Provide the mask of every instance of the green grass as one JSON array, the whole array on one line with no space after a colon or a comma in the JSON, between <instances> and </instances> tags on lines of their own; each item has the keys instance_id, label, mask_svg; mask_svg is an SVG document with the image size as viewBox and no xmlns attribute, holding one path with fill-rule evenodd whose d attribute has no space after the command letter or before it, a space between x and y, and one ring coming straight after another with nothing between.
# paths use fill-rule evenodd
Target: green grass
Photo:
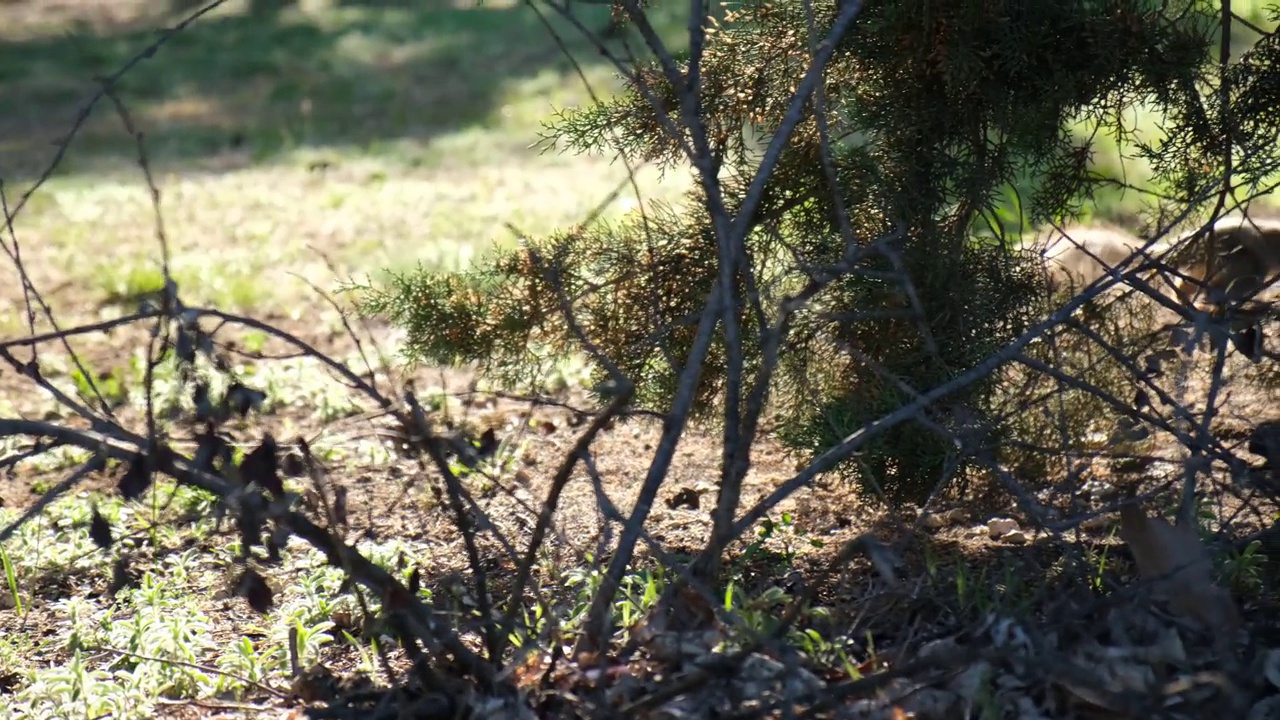
<instances>
[{"instance_id":1,"label":"green grass","mask_svg":"<svg viewBox=\"0 0 1280 720\"><path fill-rule=\"evenodd\" d=\"M345 641L330 617L358 613L353 596L338 591L342 572L320 565L320 554L298 547L284 553L293 577L280 587L273 610L239 630L237 641L226 642L209 598L225 581L225 565L238 551L236 544L179 550L177 546L188 541L203 542L211 538L212 522L205 519L180 532L170 525L179 512L209 510L208 495L163 483L152 492L175 499L173 511L156 515L144 503L126 504L115 497L83 494L58 501L49 509L45 521L24 525L8 546L19 593L42 595L40 614L53 628L42 643L16 634L0 645L0 657L13 660L12 668L21 669L22 685L0 713L2 718L14 712L35 717L86 716L148 717L156 711L158 697L234 697L255 692L254 682L279 687L288 686L288 636L290 626L299 630L298 652L304 668L315 662L324 646ZM51 585L58 576L83 585L109 582L111 566L90 540L87 529L92 506L112 524L119 545L133 555L137 582L111 600L56 592ZM388 547L366 543L362 550L389 570L392 557L409 548L393 540ZM193 594L192 587L212 588L207 593ZM9 522L13 513L0 512L0 521ZM359 669L372 675L374 669L369 662ZM256 643L245 637L257 634L263 639ZM354 639L367 653L368 642Z\"/></svg>"},{"instance_id":2,"label":"green grass","mask_svg":"<svg viewBox=\"0 0 1280 720\"><path fill-rule=\"evenodd\" d=\"M170 272L180 288L193 290L192 295L204 298L221 308L232 310L247 310L260 305L268 289L247 273L238 271L234 268L205 264L199 267L183 262L181 257ZM164 285L164 278L159 263L147 259L135 263L103 262L93 272L92 279L105 304L118 304L133 308L145 299L157 300Z\"/></svg>"},{"instance_id":3,"label":"green grass","mask_svg":"<svg viewBox=\"0 0 1280 720\"><path fill-rule=\"evenodd\" d=\"M409 166L433 159L427 150L433 140L461 132L523 128L556 103L581 101L586 97L571 77L572 68L530 7L501 1L465 8L430 1L411 7L347 7L307 12L292 10L262 18L228 9L214 11L168 41L160 51L122 78L118 92L146 131L150 150L168 162L214 166L218 160L260 164L308 148L359 154L386 154ZM110 74L155 40L161 17L118 26L48 30L10 25L0 35L0 105L13 109L1 120L0 164L11 181L42 168L47 148L31 148L31 139L59 137L98 76ZM67 172L131 161L135 152L113 112L104 104L76 144ZM603 62L566 22L543 10L596 81L609 76ZM577 15L588 27L599 28L607 18L607 7L585 4ZM521 148L527 142L508 136L502 150ZM678 38L678 25L671 23L668 39Z\"/></svg>"},{"instance_id":4,"label":"green grass","mask_svg":"<svg viewBox=\"0 0 1280 720\"><path fill-rule=\"evenodd\" d=\"M468 7L432 2L391 7L314 7L315 2L265 17L252 17L230 4L197 22L127 74L118 91L144 137L159 189L173 271L188 301L239 310L285 311L316 302L308 282L328 290L347 278L422 265L460 270L493 244L513 242L507 222L530 234L543 234L580 220L626 178L625 169L606 158L542 154L534 148L540 126L556 109L587 103L590 93L530 7L500 2ZM66 285L81 292L59 311L70 312L133 299L159 285L159 252L149 194L137 167L137 149L108 101L95 108L54 177L26 206L14 227L42 290ZM126 22L77 24L74 17L23 19L22 10L0 6L0 106L15 109L0 116L0 173L11 201L45 168L97 75L108 74L153 41L165 19L140 10ZM566 22L544 9L596 91L606 95L619 86L612 70ZM688 182L647 169L639 176L643 197L676 197ZM681 3L670 2L657 16L667 40L679 44ZM583 4L574 13L590 28L603 26L608 7ZM635 205L629 190L604 213L614 217Z\"/></svg>"}]
</instances>

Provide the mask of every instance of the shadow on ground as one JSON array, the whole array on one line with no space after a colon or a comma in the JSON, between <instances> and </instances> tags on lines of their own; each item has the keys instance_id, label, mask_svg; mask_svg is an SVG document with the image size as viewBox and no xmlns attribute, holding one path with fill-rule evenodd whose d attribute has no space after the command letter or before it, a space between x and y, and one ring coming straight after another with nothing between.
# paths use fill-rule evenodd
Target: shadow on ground
<instances>
[{"instance_id":1,"label":"shadow on ground","mask_svg":"<svg viewBox=\"0 0 1280 720\"><path fill-rule=\"evenodd\" d=\"M217 10L178 34L121 80L119 93L146 134L148 150L157 162L178 162L217 171L262 161L301 147L345 147L377 153L379 143L405 138L420 141L501 118L508 88L546 72L571 73L573 69L536 13L526 5L484 2L483 6L457 7L434 0L420 3L384 3L378 7L350 5L309 12L290 7L270 13ZM184 15L151 15L87 20L71 2L61 23L51 22L47 8L36 22L21 22L37 3L0 3L0 175L8 182L30 180L45 167L94 88L94 77L109 75L157 39L156 31ZM136 150L108 101L98 106L72 148L61 174L87 171L136 159ZM604 62L565 20L551 19L581 63ZM574 15L595 30L607 23L607 5L581 6Z\"/></svg>"}]
</instances>

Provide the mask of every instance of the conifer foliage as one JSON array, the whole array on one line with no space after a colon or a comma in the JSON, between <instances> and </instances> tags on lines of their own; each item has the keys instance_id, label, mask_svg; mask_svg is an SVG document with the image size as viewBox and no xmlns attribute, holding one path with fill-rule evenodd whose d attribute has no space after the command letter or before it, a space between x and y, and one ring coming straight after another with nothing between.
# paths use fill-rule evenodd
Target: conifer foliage
<instances>
[{"instance_id":1,"label":"conifer foliage","mask_svg":"<svg viewBox=\"0 0 1280 720\"><path fill-rule=\"evenodd\" d=\"M1147 149L1157 174L1190 198L1222 157L1223 118L1215 106L1217 9L1192 0L866 0L838 44L773 169L745 233L745 265L733 273L745 388L763 382L787 443L817 454L873 420L970 369L1028 328L1048 310L1039 268L1005 239L996 210L1009 187L1023 188L1026 219L1036 223L1079 207L1099 181L1089 169L1090 144L1068 126L1083 117L1096 133L1126 134L1124 109L1139 100L1171 120L1168 143ZM386 286L363 289L362 307L406 327L411 361L479 362L492 378L505 382L532 381L556 358L583 351L587 340L636 384L634 404L661 412L669 408L704 305L720 273L716 225L704 182L678 206L650 206L617 223L592 222L496 252L476 269L462 274L422 271L393 276ZM770 138L784 123L793 96L827 32L851 0L752 0L728 4L707 17L698 70L700 117L719 194L731 215L741 206L762 157L754 137ZM1000 442L1004 428L984 420L999 374L949 395L926 415L881 435L843 467L866 488L900 500L921 500L949 473L964 472L977 447ZM684 83L673 84L657 56L623 68L627 91L591 106L562 112L547 126L547 147L657 162L674 170L696 144L681 104ZM1280 84L1267 70L1277 53L1269 39L1232 70L1242 117L1231 128L1235 144L1255 149L1248 171L1261 178L1275 152L1273 121ZM731 344L721 326L703 365L695 407L706 414L722 400ZM763 329L790 313L773 374L756 372L772 362ZM958 452L954 438L963 422L971 445ZM673 55L685 79L693 53ZM996 229L978 240L974 228Z\"/></svg>"}]
</instances>

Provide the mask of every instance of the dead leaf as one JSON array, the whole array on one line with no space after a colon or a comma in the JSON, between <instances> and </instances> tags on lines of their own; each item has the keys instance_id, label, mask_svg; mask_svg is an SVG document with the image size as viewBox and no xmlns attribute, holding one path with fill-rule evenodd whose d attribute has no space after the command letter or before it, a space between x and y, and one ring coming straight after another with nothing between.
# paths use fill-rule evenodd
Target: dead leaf
<instances>
[{"instance_id":1,"label":"dead leaf","mask_svg":"<svg viewBox=\"0 0 1280 720\"><path fill-rule=\"evenodd\" d=\"M130 571L126 558L122 556L117 558L113 566L113 572L112 579L107 590L107 595L112 598L119 592L127 587L136 587L138 583L138 579L136 575Z\"/></svg>"},{"instance_id":2,"label":"dead leaf","mask_svg":"<svg viewBox=\"0 0 1280 720\"><path fill-rule=\"evenodd\" d=\"M682 508L682 507L694 510L698 510L700 503L700 496L696 489L690 488L683 488L666 501L668 508L673 509Z\"/></svg>"},{"instance_id":3,"label":"dead leaf","mask_svg":"<svg viewBox=\"0 0 1280 720\"><path fill-rule=\"evenodd\" d=\"M151 471L149 459L142 452L133 456L126 472L119 481L118 488L123 498L127 501L135 500L142 495L151 483Z\"/></svg>"},{"instance_id":4,"label":"dead leaf","mask_svg":"<svg viewBox=\"0 0 1280 720\"><path fill-rule=\"evenodd\" d=\"M302 456L300 452L290 452L282 457L280 471L287 477L295 478L300 477L306 472L306 468Z\"/></svg>"},{"instance_id":5,"label":"dead leaf","mask_svg":"<svg viewBox=\"0 0 1280 720\"><path fill-rule=\"evenodd\" d=\"M217 434L212 422L206 424L206 430L196 437L197 447L196 452L193 458L193 463L199 470L212 474L216 472L219 466L226 467L231 455L231 449L226 440Z\"/></svg>"},{"instance_id":6,"label":"dead leaf","mask_svg":"<svg viewBox=\"0 0 1280 720\"><path fill-rule=\"evenodd\" d=\"M1134 408L1138 410L1142 410L1150 406L1150 401L1148 393L1144 389L1139 389L1136 393L1133 402Z\"/></svg>"},{"instance_id":7,"label":"dead leaf","mask_svg":"<svg viewBox=\"0 0 1280 720\"><path fill-rule=\"evenodd\" d=\"M1140 576L1154 583L1157 594L1168 598L1170 609L1177 614L1199 621L1207 628L1234 630L1240 626L1241 620L1238 609L1229 593L1214 583L1211 573L1212 563L1208 550L1202 543L1194 526L1185 522L1172 525L1160 517L1149 517L1135 502L1121 506L1119 536L1131 548Z\"/></svg>"},{"instance_id":8,"label":"dead leaf","mask_svg":"<svg viewBox=\"0 0 1280 720\"><path fill-rule=\"evenodd\" d=\"M246 386L236 381L227 391L224 400L225 406L243 418L252 410L260 410L267 397L266 393Z\"/></svg>"},{"instance_id":9,"label":"dead leaf","mask_svg":"<svg viewBox=\"0 0 1280 720\"><path fill-rule=\"evenodd\" d=\"M109 522L100 514L96 505L93 509L90 525L90 537L97 546L105 550L110 548L113 542L113 537Z\"/></svg>"},{"instance_id":10,"label":"dead leaf","mask_svg":"<svg viewBox=\"0 0 1280 720\"><path fill-rule=\"evenodd\" d=\"M1251 326L1238 333L1233 333L1229 335L1230 340L1239 352L1243 354L1253 363L1258 363L1264 355L1263 338L1256 326Z\"/></svg>"},{"instance_id":11,"label":"dead leaf","mask_svg":"<svg viewBox=\"0 0 1280 720\"><path fill-rule=\"evenodd\" d=\"M840 566L847 565L855 554L863 554L871 561L872 565L884 581L891 587L896 587L899 583L898 570L901 566L901 560L896 553L869 532L855 538L846 543L838 555L836 561Z\"/></svg>"},{"instance_id":12,"label":"dead leaf","mask_svg":"<svg viewBox=\"0 0 1280 720\"><path fill-rule=\"evenodd\" d=\"M279 474L279 463L277 453L277 444L273 436L269 433L265 433L259 446L244 456L241 462L239 470L243 483L254 483L272 493L273 498L283 498L284 490Z\"/></svg>"},{"instance_id":13,"label":"dead leaf","mask_svg":"<svg viewBox=\"0 0 1280 720\"><path fill-rule=\"evenodd\" d=\"M344 486L339 485L334 488L334 495L333 512L336 523L344 527L348 525L348 506L347 502L348 494L348 489Z\"/></svg>"},{"instance_id":14,"label":"dead leaf","mask_svg":"<svg viewBox=\"0 0 1280 720\"><path fill-rule=\"evenodd\" d=\"M499 447L499 443L494 429L490 427L485 430L479 439L477 451L478 456L482 459L490 457L496 452Z\"/></svg>"},{"instance_id":15,"label":"dead leaf","mask_svg":"<svg viewBox=\"0 0 1280 720\"><path fill-rule=\"evenodd\" d=\"M321 664L317 664L296 676L290 686L290 693L305 702L309 703L330 701L338 696L338 685L337 678L329 668Z\"/></svg>"},{"instance_id":16,"label":"dead leaf","mask_svg":"<svg viewBox=\"0 0 1280 720\"><path fill-rule=\"evenodd\" d=\"M1280 467L1280 423L1273 420L1259 423L1251 432L1248 442L1247 449L1250 453L1261 456L1267 460L1268 466Z\"/></svg>"},{"instance_id":17,"label":"dead leaf","mask_svg":"<svg viewBox=\"0 0 1280 720\"><path fill-rule=\"evenodd\" d=\"M264 579L257 571L251 568L247 568L236 583L238 594L246 599L251 608L261 614L267 613L274 604L273 592Z\"/></svg>"}]
</instances>

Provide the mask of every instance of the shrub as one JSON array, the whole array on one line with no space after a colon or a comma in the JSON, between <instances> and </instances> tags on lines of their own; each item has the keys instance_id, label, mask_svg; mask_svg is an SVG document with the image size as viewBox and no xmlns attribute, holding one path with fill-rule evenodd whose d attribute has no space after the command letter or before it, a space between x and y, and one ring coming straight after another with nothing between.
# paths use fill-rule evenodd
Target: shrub
<instances>
[{"instance_id":1,"label":"shrub","mask_svg":"<svg viewBox=\"0 0 1280 720\"><path fill-rule=\"evenodd\" d=\"M1092 130L1125 133L1121 110L1142 97L1173 118L1203 104L1199 89L1211 19L1193 2L928 2L871 0L840 42L821 85L778 159L746 235L748 267L735 270L746 379L764 362L760 328L776 319L783 299L817 283L821 288L793 319L770 394L789 445L817 454L909 398L958 376L1025 330L1045 309L1040 275L1027 254L1012 251L1008 239L974 240L971 228L994 217L1009 185L1030 186L1027 219L1041 221L1076 209L1096 186L1089 170L1090 147L1067 129L1081 117ZM579 332L637 383L636 404L660 411L670 402L702 308L718 274L717 238L704 184L679 206L661 207L614 224L594 223L495 252L485 265L460 277L424 271L394 276L388 286L361 288L364 311L388 315L409 330L409 360L480 362L499 382L529 380L557 358L583 349ZM752 133L767 138L784 126L790 99L810 62L810 21L820 39L844 5L783 1L734 5L719 18L710 18L700 65L701 115L719 192L730 214L742 206L761 158ZM561 113L548 125L547 148L609 153L677 169L693 132L680 121L680 90L651 58L626 69L627 90L597 104ZM949 471L963 472L972 462L951 440L910 422L882 436L842 468L867 490L894 500L922 500ZM959 407L991 424L989 441L1017 429L1016 423L996 424L999 376L994 375L946 398L929 418L947 429ZM698 406L707 417L722 393L728 346L722 326L702 370ZM683 138L669 134L664 118L676 123ZM689 52L674 55L686 74ZM1173 172L1176 157L1157 170Z\"/></svg>"}]
</instances>

